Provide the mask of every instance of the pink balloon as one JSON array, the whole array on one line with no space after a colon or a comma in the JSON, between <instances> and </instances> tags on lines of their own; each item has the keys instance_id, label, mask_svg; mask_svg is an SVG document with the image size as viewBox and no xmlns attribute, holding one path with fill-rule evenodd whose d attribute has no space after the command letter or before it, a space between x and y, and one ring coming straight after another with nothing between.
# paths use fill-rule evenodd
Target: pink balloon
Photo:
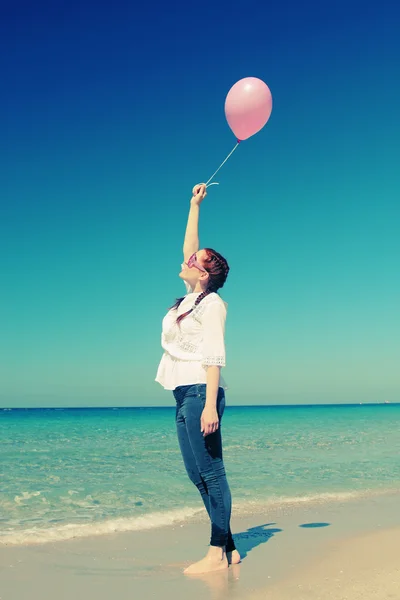
<instances>
[{"instance_id":1,"label":"pink balloon","mask_svg":"<svg viewBox=\"0 0 400 600\"><path fill-rule=\"evenodd\" d=\"M272 109L272 96L268 87L262 80L252 77L247 77L234 84L228 93L225 103L225 113L228 124L239 141L247 139L262 129L269 119Z\"/></svg>"}]
</instances>

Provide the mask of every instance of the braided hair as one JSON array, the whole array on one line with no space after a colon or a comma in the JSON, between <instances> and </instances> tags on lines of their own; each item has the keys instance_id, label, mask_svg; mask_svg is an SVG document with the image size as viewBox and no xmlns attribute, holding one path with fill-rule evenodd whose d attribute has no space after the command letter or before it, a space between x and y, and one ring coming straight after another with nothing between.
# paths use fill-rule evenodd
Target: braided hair
<instances>
[{"instance_id":1,"label":"braided hair","mask_svg":"<svg viewBox=\"0 0 400 600\"><path fill-rule=\"evenodd\" d=\"M193 308L181 315L177 319L178 324L187 316L192 312L194 307L195 307L208 295L222 288L227 278L230 269L226 260L221 254L210 248L205 248L206 256L203 261L203 266L209 275L207 288L196 298ZM176 309L176 311L185 297L180 297L170 309Z\"/></svg>"}]
</instances>

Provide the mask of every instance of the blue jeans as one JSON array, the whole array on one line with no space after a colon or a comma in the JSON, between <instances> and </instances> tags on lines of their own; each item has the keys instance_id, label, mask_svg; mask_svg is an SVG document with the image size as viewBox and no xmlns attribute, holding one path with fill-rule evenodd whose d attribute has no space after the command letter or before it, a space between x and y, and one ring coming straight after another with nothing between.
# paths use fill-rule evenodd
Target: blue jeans
<instances>
[{"instance_id":1,"label":"blue jeans","mask_svg":"<svg viewBox=\"0 0 400 600\"><path fill-rule=\"evenodd\" d=\"M189 477L199 491L211 521L211 537L210 546L226 546L226 552L234 551L235 547L230 528L231 506L231 495L225 472L222 453L221 422L225 406L225 396L223 388L219 388L217 403L217 410L220 422L218 430L203 438L200 422L206 399L206 384L196 384L194 385L178 386L173 392L176 402L176 422L178 439L184 463Z\"/></svg>"}]
</instances>

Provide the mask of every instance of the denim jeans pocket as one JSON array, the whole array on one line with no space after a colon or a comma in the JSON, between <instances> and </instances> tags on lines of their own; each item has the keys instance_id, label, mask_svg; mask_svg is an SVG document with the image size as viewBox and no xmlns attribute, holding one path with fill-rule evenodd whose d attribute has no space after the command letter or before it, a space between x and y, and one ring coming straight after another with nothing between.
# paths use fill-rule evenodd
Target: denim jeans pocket
<instances>
[{"instance_id":1,"label":"denim jeans pocket","mask_svg":"<svg viewBox=\"0 0 400 600\"><path fill-rule=\"evenodd\" d=\"M201 385L197 384L193 384L191 385L185 386L185 391L184 389L182 400L185 401L192 401L196 400L196 401L202 396ZM204 396L205 398L205 394L204 392Z\"/></svg>"},{"instance_id":2,"label":"denim jeans pocket","mask_svg":"<svg viewBox=\"0 0 400 600\"><path fill-rule=\"evenodd\" d=\"M206 395L206 384L196 384L196 395L199 397L204 398L204 402L205 401Z\"/></svg>"},{"instance_id":3,"label":"denim jeans pocket","mask_svg":"<svg viewBox=\"0 0 400 600\"><path fill-rule=\"evenodd\" d=\"M225 393L222 387L219 387L216 405L217 411L219 415L221 419L225 409ZM206 384L196 384L196 395L198 400L204 407L206 402Z\"/></svg>"},{"instance_id":4,"label":"denim jeans pocket","mask_svg":"<svg viewBox=\"0 0 400 600\"><path fill-rule=\"evenodd\" d=\"M197 387L197 400L203 408L204 409L206 402L206 384L198 384Z\"/></svg>"}]
</instances>

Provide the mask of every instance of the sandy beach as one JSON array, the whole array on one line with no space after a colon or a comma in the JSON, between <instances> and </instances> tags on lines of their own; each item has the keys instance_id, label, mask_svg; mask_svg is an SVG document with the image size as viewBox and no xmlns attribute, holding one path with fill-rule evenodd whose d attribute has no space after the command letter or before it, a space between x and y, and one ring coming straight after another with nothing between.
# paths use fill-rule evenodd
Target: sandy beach
<instances>
[{"instance_id":1,"label":"sandy beach","mask_svg":"<svg viewBox=\"0 0 400 600\"><path fill-rule=\"evenodd\" d=\"M2 600L21 600L29 597L33 600L64 600L74 597L121 600L148 598L176 598L190 595L191 600L221 600L227 598L256 600L263 598L278 600L328 599L343 600L400 598L400 577L398 553L400 537L399 493L343 502L321 502L305 505L287 505L264 514L257 514L232 520L238 547L243 557L242 563L220 573L191 578L181 574L184 567L202 556L207 550L208 528L205 520L183 526L178 525L145 531L123 533L29 546L0 546L0 596Z\"/></svg>"},{"instance_id":2,"label":"sandy beach","mask_svg":"<svg viewBox=\"0 0 400 600\"><path fill-rule=\"evenodd\" d=\"M295 574L289 581L285 581L271 588L251 596L252 600L271 599L288 600L294 599L299 600L394 600L400 598L400 561L399 557L400 537L400 528L363 535L336 543L332 549L323 554L322 558L316 560L313 566Z\"/></svg>"}]
</instances>

